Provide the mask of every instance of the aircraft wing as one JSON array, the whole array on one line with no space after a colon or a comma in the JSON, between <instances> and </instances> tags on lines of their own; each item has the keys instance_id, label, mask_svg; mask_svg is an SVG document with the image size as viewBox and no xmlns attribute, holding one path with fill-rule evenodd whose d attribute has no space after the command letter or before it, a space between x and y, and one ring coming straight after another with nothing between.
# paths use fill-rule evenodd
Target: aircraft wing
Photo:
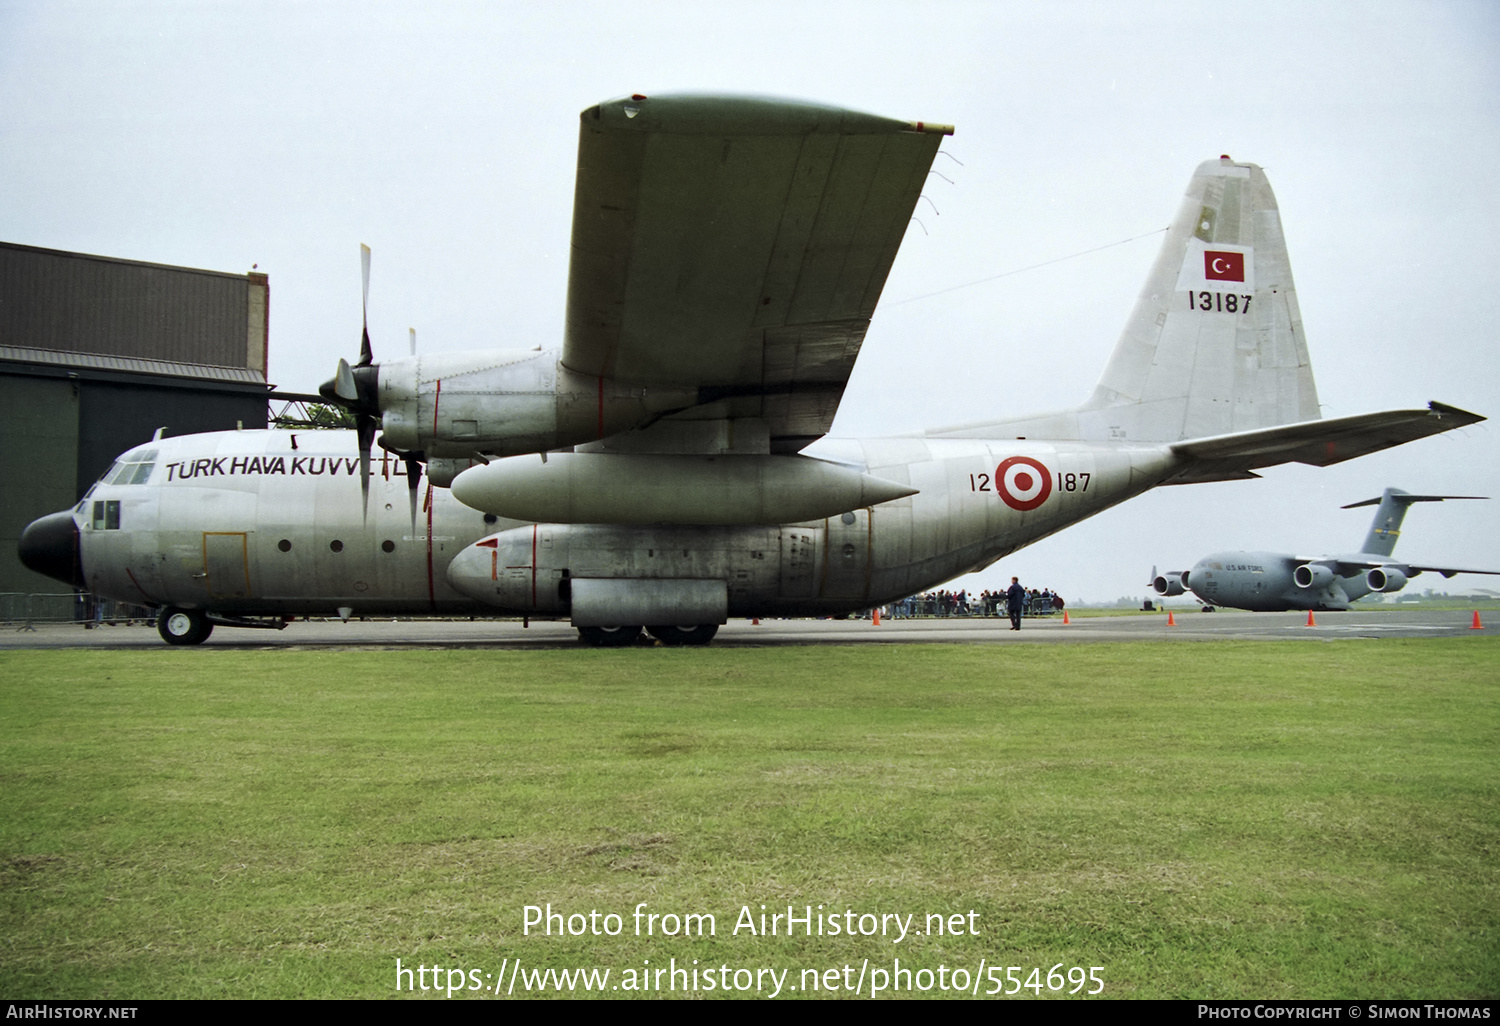
<instances>
[{"instance_id":1,"label":"aircraft wing","mask_svg":"<svg viewBox=\"0 0 1500 1026\"><path fill-rule=\"evenodd\" d=\"M827 432L939 143L952 127L895 120L802 102L737 97L674 95L606 102L582 112L562 363L574 371L643 385L698 387L702 402L726 401L725 417L762 417L769 425L772 451L793 451Z\"/></svg>"},{"instance_id":2,"label":"aircraft wing","mask_svg":"<svg viewBox=\"0 0 1500 1026\"><path fill-rule=\"evenodd\" d=\"M1170 481L1174 484L1255 477L1253 470L1290 462L1327 466L1417 439L1486 420L1482 416L1431 401L1427 409L1398 410L1340 418L1324 419L1173 443L1170 447L1173 453L1193 461Z\"/></svg>"},{"instance_id":3,"label":"aircraft wing","mask_svg":"<svg viewBox=\"0 0 1500 1026\"><path fill-rule=\"evenodd\" d=\"M1471 574L1500 575L1500 571L1465 568L1454 568L1386 560L1378 561L1364 561L1339 558L1322 558L1302 561L1327 564L1341 575L1346 576L1352 573L1376 568L1397 569L1410 578L1422 572L1436 572L1447 578L1462 573Z\"/></svg>"}]
</instances>

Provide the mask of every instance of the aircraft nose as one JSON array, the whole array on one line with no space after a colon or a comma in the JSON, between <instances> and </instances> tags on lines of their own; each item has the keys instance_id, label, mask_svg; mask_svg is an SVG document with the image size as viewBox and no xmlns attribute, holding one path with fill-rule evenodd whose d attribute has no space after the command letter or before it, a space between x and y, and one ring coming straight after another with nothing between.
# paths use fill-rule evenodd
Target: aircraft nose
<instances>
[{"instance_id":1,"label":"aircraft nose","mask_svg":"<svg viewBox=\"0 0 1500 1026\"><path fill-rule=\"evenodd\" d=\"M71 511L63 511L39 518L25 528L19 541L18 552L20 560L27 568L79 588L86 588L82 570L79 533Z\"/></svg>"}]
</instances>

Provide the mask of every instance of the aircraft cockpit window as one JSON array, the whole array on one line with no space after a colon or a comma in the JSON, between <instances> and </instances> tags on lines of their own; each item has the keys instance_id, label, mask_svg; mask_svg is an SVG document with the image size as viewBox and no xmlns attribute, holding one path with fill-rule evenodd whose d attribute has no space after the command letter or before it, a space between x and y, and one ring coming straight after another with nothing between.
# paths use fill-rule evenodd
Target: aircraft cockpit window
<instances>
[{"instance_id":1,"label":"aircraft cockpit window","mask_svg":"<svg viewBox=\"0 0 1500 1026\"><path fill-rule=\"evenodd\" d=\"M158 454L157 450L141 450L127 454L114 464L100 480L112 485L122 485L145 484L149 478Z\"/></svg>"},{"instance_id":2,"label":"aircraft cockpit window","mask_svg":"<svg viewBox=\"0 0 1500 1026\"><path fill-rule=\"evenodd\" d=\"M92 512L92 529L97 530L118 530L120 526L120 502L116 500L108 500L106 501L94 501Z\"/></svg>"}]
</instances>

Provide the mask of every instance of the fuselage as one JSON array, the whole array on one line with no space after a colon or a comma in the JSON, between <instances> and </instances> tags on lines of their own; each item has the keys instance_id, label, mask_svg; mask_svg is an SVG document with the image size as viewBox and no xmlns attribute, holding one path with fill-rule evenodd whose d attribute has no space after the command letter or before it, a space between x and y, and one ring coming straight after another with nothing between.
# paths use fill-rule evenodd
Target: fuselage
<instances>
[{"instance_id":1,"label":"fuselage","mask_svg":"<svg viewBox=\"0 0 1500 1026\"><path fill-rule=\"evenodd\" d=\"M1381 556L1357 554L1323 560L1320 573L1305 587L1299 585L1296 578L1298 568L1308 565L1308 561L1285 553L1240 551L1216 553L1199 560L1188 573L1187 586L1205 603L1255 611L1321 610L1345 610L1355 601L1371 592L1364 569L1360 569L1341 575L1331 567L1339 559L1380 561Z\"/></svg>"},{"instance_id":2,"label":"fuselage","mask_svg":"<svg viewBox=\"0 0 1500 1026\"><path fill-rule=\"evenodd\" d=\"M723 581L728 615L838 615L891 601L983 566L1169 478L1178 464L1165 447L916 437L818 443L819 457L918 489L911 496L804 523L710 527L685 525L533 524L489 516L460 504L447 490L418 482L415 519L402 460L375 458L368 507L362 502L356 441L352 431L229 431L156 440L125 453L72 511L81 581L105 598L233 616L332 613L341 607L359 614L476 614L569 617L575 581Z\"/></svg>"}]
</instances>

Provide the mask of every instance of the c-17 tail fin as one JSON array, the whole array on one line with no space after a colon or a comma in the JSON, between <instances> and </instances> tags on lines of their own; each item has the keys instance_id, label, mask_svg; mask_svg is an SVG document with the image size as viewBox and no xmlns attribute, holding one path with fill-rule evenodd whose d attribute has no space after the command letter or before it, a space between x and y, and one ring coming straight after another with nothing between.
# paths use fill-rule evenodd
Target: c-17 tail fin
<instances>
[{"instance_id":1,"label":"c-17 tail fin","mask_svg":"<svg viewBox=\"0 0 1500 1026\"><path fill-rule=\"evenodd\" d=\"M1414 495L1395 488L1386 488L1381 497L1364 500L1341 507L1347 509L1380 504L1369 532L1360 550L1362 554L1391 556L1400 533L1400 526L1410 505L1417 502L1435 502L1450 499L1479 499L1485 497L1442 495Z\"/></svg>"}]
</instances>

